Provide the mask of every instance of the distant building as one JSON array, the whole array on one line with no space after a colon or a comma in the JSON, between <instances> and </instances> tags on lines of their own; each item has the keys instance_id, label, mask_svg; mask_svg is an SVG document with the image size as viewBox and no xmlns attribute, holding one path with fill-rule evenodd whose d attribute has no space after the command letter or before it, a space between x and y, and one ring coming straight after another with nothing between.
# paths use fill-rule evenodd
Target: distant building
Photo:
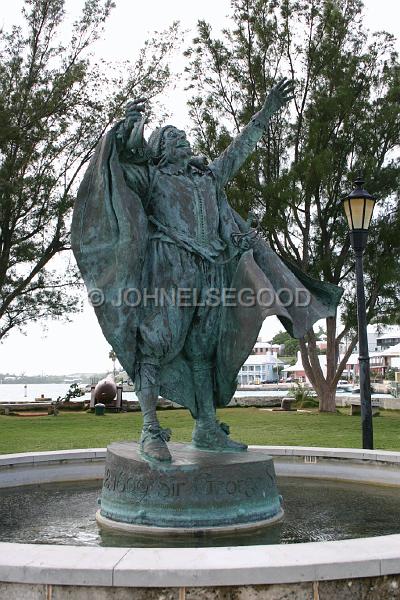
<instances>
[{"instance_id":1,"label":"distant building","mask_svg":"<svg viewBox=\"0 0 400 600\"><path fill-rule=\"evenodd\" d=\"M372 377L377 379L381 379L385 378L386 371L390 368L396 368L400 369L400 343L380 351L370 352L370 366ZM358 377L359 375L359 367L358 354L354 352L349 358L346 365L346 370L343 372L351 378Z\"/></svg>"},{"instance_id":2,"label":"distant building","mask_svg":"<svg viewBox=\"0 0 400 600\"><path fill-rule=\"evenodd\" d=\"M378 333L375 326L370 325L367 332L369 353L379 352L400 343L400 328L397 326L385 328L384 330ZM348 347L350 340L345 338L340 345L340 353L343 355ZM356 345L353 352L358 355L358 345Z\"/></svg>"},{"instance_id":3,"label":"distant building","mask_svg":"<svg viewBox=\"0 0 400 600\"><path fill-rule=\"evenodd\" d=\"M300 382L305 382L310 383L306 375L302 362L300 350L297 354L297 360L294 366L285 366L285 367L282 373L284 379L290 378L296 380ZM327 368L327 360L326 355L318 355L318 359L324 376L326 376Z\"/></svg>"},{"instance_id":4,"label":"distant building","mask_svg":"<svg viewBox=\"0 0 400 600\"><path fill-rule=\"evenodd\" d=\"M400 369L400 343L395 345L382 351L381 354L384 360L385 371L388 368Z\"/></svg>"},{"instance_id":5,"label":"distant building","mask_svg":"<svg viewBox=\"0 0 400 600\"><path fill-rule=\"evenodd\" d=\"M387 368L396 366L396 360L400 362L400 347L396 351L392 349L388 349L386 356L384 352L370 352L370 366L372 377L378 379L383 378ZM303 382L309 382L304 370L299 352L296 365L284 369L283 374L284 378L290 377ZM353 380L359 377L359 359L357 353L353 353L347 360L345 369L343 371L343 377L348 379ZM319 355L318 357L324 377L327 371L326 355ZM340 361L343 357L342 355L339 357Z\"/></svg>"},{"instance_id":6,"label":"distant building","mask_svg":"<svg viewBox=\"0 0 400 600\"><path fill-rule=\"evenodd\" d=\"M371 327L368 328L368 343L370 352L379 352L400 343L400 328L396 326L384 328L381 332L377 333L379 332ZM358 352L358 345L356 348L356 352Z\"/></svg>"},{"instance_id":7,"label":"distant building","mask_svg":"<svg viewBox=\"0 0 400 600\"><path fill-rule=\"evenodd\" d=\"M69 384L77 383L78 384L81 380L81 374L72 374L70 375L66 375L64 378L64 383Z\"/></svg>"},{"instance_id":8,"label":"distant building","mask_svg":"<svg viewBox=\"0 0 400 600\"><path fill-rule=\"evenodd\" d=\"M343 372L343 376L347 378L348 379L352 380L359 375L359 367L358 354L354 353L352 354L351 354L347 361L346 366L346 367Z\"/></svg>"},{"instance_id":9,"label":"distant building","mask_svg":"<svg viewBox=\"0 0 400 600\"><path fill-rule=\"evenodd\" d=\"M283 366L283 362L276 357L278 356L268 352L268 354L250 355L242 366L238 375L238 381L239 385L257 384L264 382L273 383L278 381L279 376L278 372L280 367Z\"/></svg>"},{"instance_id":10,"label":"distant building","mask_svg":"<svg viewBox=\"0 0 400 600\"><path fill-rule=\"evenodd\" d=\"M384 376L384 360L379 352L371 352L370 350L369 354L370 362L371 378L379 378ZM359 359L357 353L353 353L348 359L347 361L345 370L343 372L343 376L351 380L359 377Z\"/></svg>"},{"instance_id":11,"label":"distant building","mask_svg":"<svg viewBox=\"0 0 400 600\"><path fill-rule=\"evenodd\" d=\"M316 346L318 347L319 351L323 353L326 352L327 348L327 341L325 336L322 336L320 340L316 340Z\"/></svg>"},{"instance_id":12,"label":"distant building","mask_svg":"<svg viewBox=\"0 0 400 600\"><path fill-rule=\"evenodd\" d=\"M377 350L375 345L375 351L370 350L369 354L370 358L370 363L371 375L373 379L384 379L387 370L391 368L400 370L400 340L397 344ZM303 382L309 382L302 363L300 351L298 352L296 364L292 366L285 366L282 372L283 379L291 378ZM343 371L343 377L352 380L359 377L359 363L358 352L356 351L351 354L347 360L345 369ZM318 355L318 359L324 376L326 376L327 368L326 355ZM388 338L386 333L377 339L383 344L387 340L396 340L396 335L392 332ZM339 360L342 360L344 353L342 348ZM377 341L372 334L371 341L375 340L374 343Z\"/></svg>"},{"instance_id":13,"label":"distant building","mask_svg":"<svg viewBox=\"0 0 400 600\"><path fill-rule=\"evenodd\" d=\"M280 354L282 349L283 349L283 345L277 344L272 344L268 342L262 341L259 337L255 344L251 353L253 355L265 355L269 353Z\"/></svg>"},{"instance_id":14,"label":"distant building","mask_svg":"<svg viewBox=\"0 0 400 600\"><path fill-rule=\"evenodd\" d=\"M384 350L397 345L400 344L400 330L396 328L396 329L377 335L376 345L378 350Z\"/></svg>"}]
</instances>

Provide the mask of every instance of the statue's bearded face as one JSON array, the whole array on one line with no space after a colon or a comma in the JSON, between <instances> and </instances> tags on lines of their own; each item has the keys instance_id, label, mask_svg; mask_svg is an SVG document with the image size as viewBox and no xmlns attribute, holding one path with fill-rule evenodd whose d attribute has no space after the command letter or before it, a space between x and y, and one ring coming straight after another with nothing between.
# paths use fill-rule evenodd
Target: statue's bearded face
<instances>
[{"instance_id":1,"label":"statue's bearded face","mask_svg":"<svg viewBox=\"0 0 400 600\"><path fill-rule=\"evenodd\" d=\"M170 127L164 134L163 139L162 153L166 162L173 163L186 162L192 155L192 150L190 144L187 139L185 132L174 127Z\"/></svg>"}]
</instances>

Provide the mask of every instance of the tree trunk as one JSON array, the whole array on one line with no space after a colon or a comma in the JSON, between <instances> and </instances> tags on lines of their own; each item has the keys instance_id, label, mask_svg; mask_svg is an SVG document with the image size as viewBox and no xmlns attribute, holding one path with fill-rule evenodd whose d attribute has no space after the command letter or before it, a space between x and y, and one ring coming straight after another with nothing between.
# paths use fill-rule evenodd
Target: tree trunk
<instances>
[{"instance_id":1,"label":"tree trunk","mask_svg":"<svg viewBox=\"0 0 400 600\"><path fill-rule=\"evenodd\" d=\"M319 394L320 406L319 408L320 412L336 412L336 381L335 377L337 372L338 356L338 347L336 343L336 316L327 318L326 321L327 348L326 353L327 366L326 381L324 388Z\"/></svg>"},{"instance_id":2,"label":"tree trunk","mask_svg":"<svg viewBox=\"0 0 400 600\"><path fill-rule=\"evenodd\" d=\"M334 334L336 327L336 320L331 318L327 325L327 334L328 346L331 341L331 347L327 349L328 354L327 359L327 377L325 377L321 368L318 357L318 350L315 335L313 331L308 332L307 336L299 341L303 366L308 379L317 394L319 402L319 412L336 412L336 380L334 376L336 372L337 359L335 349L335 339Z\"/></svg>"},{"instance_id":3,"label":"tree trunk","mask_svg":"<svg viewBox=\"0 0 400 600\"><path fill-rule=\"evenodd\" d=\"M319 412L325 412L336 413L337 409L336 408L336 387L331 385L327 385L324 390L317 391L318 396L320 405L319 406Z\"/></svg>"},{"instance_id":4,"label":"tree trunk","mask_svg":"<svg viewBox=\"0 0 400 600\"><path fill-rule=\"evenodd\" d=\"M327 339L326 360L327 364L326 379L327 383L330 388L332 387L332 383L335 377L337 371L338 355L338 349L336 343L336 316L334 317L330 317L326 319L326 335Z\"/></svg>"}]
</instances>

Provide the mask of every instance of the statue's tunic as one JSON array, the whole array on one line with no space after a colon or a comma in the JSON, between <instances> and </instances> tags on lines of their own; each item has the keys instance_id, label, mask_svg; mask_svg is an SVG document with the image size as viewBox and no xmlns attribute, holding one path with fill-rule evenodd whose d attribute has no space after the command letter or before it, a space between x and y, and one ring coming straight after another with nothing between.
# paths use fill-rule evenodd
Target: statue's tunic
<instances>
[{"instance_id":1,"label":"statue's tunic","mask_svg":"<svg viewBox=\"0 0 400 600\"><path fill-rule=\"evenodd\" d=\"M157 167L140 166L127 162L122 162L127 185L145 199L144 207L150 223L150 231L141 284L142 298L138 331L138 362L165 365L182 352L191 363L211 364L215 356L219 335L223 289L229 286L232 264L226 251L227 245L221 238L217 186L219 174L218 168L201 170L190 165L184 170L177 172L172 165ZM140 389L140 368L135 382Z\"/></svg>"}]
</instances>

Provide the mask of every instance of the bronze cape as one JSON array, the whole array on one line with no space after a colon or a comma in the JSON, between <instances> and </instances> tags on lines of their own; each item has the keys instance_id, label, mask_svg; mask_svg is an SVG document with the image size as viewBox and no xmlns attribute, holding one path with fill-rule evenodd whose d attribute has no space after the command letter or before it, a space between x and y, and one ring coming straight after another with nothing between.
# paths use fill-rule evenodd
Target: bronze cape
<instances>
[{"instance_id":1,"label":"bronze cape","mask_svg":"<svg viewBox=\"0 0 400 600\"><path fill-rule=\"evenodd\" d=\"M142 199L126 184L117 151L114 126L99 143L79 189L72 222L72 247L104 335L116 353L121 364L134 382L136 372L138 308L121 300L124 290L140 290L144 260L151 224L143 208ZM254 346L264 318L276 314L288 332L295 338L302 338L317 320L335 315L342 293L341 289L333 285L316 281L279 257L263 239L256 240L252 248L239 254L232 240L232 234L248 231L248 224L230 207L223 189L218 189L220 220L220 239L227 244L226 254L230 259L231 288L253 290L255 295L261 290L267 290L276 299L269 306L254 304L250 306L237 305L224 307L218 337L218 344L215 359L215 406L226 406L234 394L238 372ZM193 378L188 363L182 353L162 367L160 393L166 398L190 409L194 417L196 412ZM309 292L310 302L304 306L293 304L285 307L275 292L284 289L297 293L304 299Z\"/></svg>"}]
</instances>

